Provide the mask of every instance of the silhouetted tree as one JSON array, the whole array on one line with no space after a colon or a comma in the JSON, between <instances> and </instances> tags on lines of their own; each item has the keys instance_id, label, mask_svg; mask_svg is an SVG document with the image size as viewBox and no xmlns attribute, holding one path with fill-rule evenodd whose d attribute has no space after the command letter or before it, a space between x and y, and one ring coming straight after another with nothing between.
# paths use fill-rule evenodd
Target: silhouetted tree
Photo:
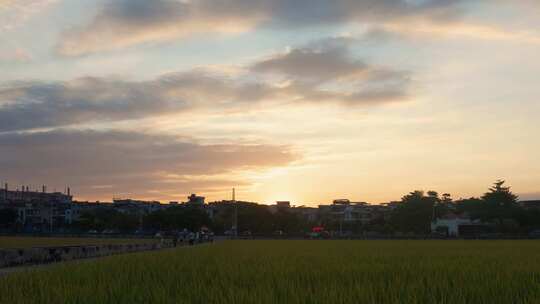
<instances>
[{"instance_id":1,"label":"silhouetted tree","mask_svg":"<svg viewBox=\"0 0 540 304\"><path fill-rule=\"evenodd\" d=\"M491 205L499 207L515 207L517 204L518 196L514 195L510 190L510 187L504 187L505 180L499 180L494 183L494 186L490 188L488 192L483 195L482 198L485 202Z\"/></svg>"},{"instance_id":2,"label":"silhouetted tree","mask_svg":"<svg viewBox=\"0 0 540 304\"><path fill-rule=\"evenodd\" d=\"M278 210L273 216L273 230L275 231L280 230L290 235L300 235L309 230L309 224L302 220L298 215L293 213L286 210Z\"/></svg>"},{"instance_id":3,"label":"silhouetted tree","mask_svg":"<svg viewBox=\"0 0 540 304\"><path fill-rule=\"evenodd\" d=\"M482 214L484 220L494 222L497 226L498 230L502 232L514 232L518 229L520 218L523 222L522 215L523 211L517 203L518 197L511 192L509 187L504 187L505 180L499 180L494 183L494 186L490 188L488 192L483 195L482 198L485 203L485 207Z\"/></svg>"},{"instance_id":4,"label":"silhouetted tree","mask_svg":"<svg viewBox=\"0 0 540 304\"><path fill-rule=\"evenodd\" d=\"M428 191L427 194L427 196L437 202L440 201L438 192L434 191Z\"/></svg>"},{"instance_id":5,"label":"silhouetted tree","mask_svg":"<svg viewBox=\"0 0 540 304\"><path fill-rule=\"evenodd\" d=\"M453 202L451 195L452 194L446 193L445 192L442 196L441 203L443 203L447 205L450 204L454 203Z\"/></svg>"},{"instance_id":6,"label":"silhouetted tree","mask_svg":"<svg viewBox=\"0 0 540 304\"><path fill-rule=\"evenodd\" d=\"M505 180L497 180L494 184L480 199L474 198L458 201L456 205L458 212L467 214L473 219L479 219L485 222L494 224L496 229L500 232L518 232L520 225L526 227L531 218L524 209L519 206L517 196L511 192L510 187L504 187Z\"/></svg>"},{"instance_id":7,"label":"silhouetted tree","mask_svg":"<svg viewBox=\"0 0 540 304\"><path fill-rule=\"evenodd\" d=\"M90 230L95 230L99 232L106 230L115 230L122 233L130 233L135 231L139 224L139 217L133 214L125 214L113 209L107 209L103 208L85 212L81 214L79 218L72 226L79 231L86 232Z\"/></svg>"},{"instance_id":8,"label":"silhouetted tree","mask_svg":"<svg viewBox=\"0 0 540 304\"><path fill-rule=\"evenodd\" d=\"M236 202L236 204L228 203L220 203L214 204L214 214L212 226L213 230L218 233L223 233L230 230L233 225L234 211L237 206L238 210L238 232L250 231L254 234L271 234L273 227L273 216L268 209L266 205L262 205L246 202Z\"/></svg>"},{"instance_id":9,"label":"silhouetted tree","mask_svg":"<svg viewBox=\"0 0 540 304\"><path fill-rule=\"evenodd\" d=\"M390 220L392 225L397 231L404 232L413 232L419 234L425 234L430 233L431 228L430 225L434 215L434 207L438 200L438 195L433 191L428 192L428 196L425 195L423 191L419 191L417 190L410 193L402 198L401 202L396 209L392 212Z\"/></svg>"},{"instance_id":10,"label":"silhouetted tree","mask_svg":"<svg viewBox=\"0 0 540 304\"><path fill-rule=\"evenodd\" d=\"M207 213L202 209L195 206L176 206L174 207L170 207L166 209L157 211L145 216L144 220L143 220L145 228L157 230L178 230L187 229L191 231L198 231L203 226L209 226L211 223Z\"/></svg>"},{"instance_id":11,"label":"silhouetted tree","mask_svg":"<svg viewBox=\"0 0 540 304\"><path fill-rule=\"evenodd\" d=\"M240 234L245 231L249 231L254 234L271 234L275 228L273 227L274 221L274 217L272 213L268 210L267 206L250 203L241 203L238 208L238 230Z\"/></svg>"},{"instance_id":12,"label":"silhouetted tree","mask_svg":"<svg viewBox=\"0 0 540 304\"><path fill-rule=\"evenodd\" d=\"M474 219L479 218L484 218L483 214L485 213L485 201L479 198L472 197L468 199L462 199L455 202L456 209L457 213L462 214L467 214Z\"/></svg>"}]
</instances>

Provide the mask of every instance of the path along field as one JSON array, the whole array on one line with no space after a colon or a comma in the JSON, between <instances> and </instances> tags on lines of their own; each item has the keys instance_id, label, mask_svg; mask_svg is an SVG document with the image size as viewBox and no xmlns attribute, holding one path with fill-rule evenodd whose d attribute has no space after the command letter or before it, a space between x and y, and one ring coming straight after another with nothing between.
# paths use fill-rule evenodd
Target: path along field
<instances>
[{"instance_id":1,"label":"path along field","mask_svg":"<svg viewBox=\"0 0 540 304\"><path fill-rule=\"evenodd\" d=\"M110 244L127 244L146 243L155 242L158 240L152 239L132 239L110 238L59 238L37 237L0 237L0 249L9 248L19 248L42 247L67 246L89 245Z\"/></svg>"},{"instance_id":2,"label":"path along field","mask_svg":"<svg viewBox=\"0 0 540 304\"><path fill-rule=\"evenodd\" d=\"M156 252L133 254L71 264L62 264L34 272L12 274L0 279L0 303L238 303L540 303L540 242L536 241L227 241L214 244Z\"/></svg>"}]
</instances>

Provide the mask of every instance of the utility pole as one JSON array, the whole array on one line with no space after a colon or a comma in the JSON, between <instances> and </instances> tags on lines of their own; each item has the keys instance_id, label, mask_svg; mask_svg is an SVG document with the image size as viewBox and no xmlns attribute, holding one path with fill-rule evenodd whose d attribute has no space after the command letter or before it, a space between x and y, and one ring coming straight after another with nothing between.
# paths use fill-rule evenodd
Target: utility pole
<instances>
[{"instance_id":1,"label":"utility pole","mask_svg":"<svg viewBox=\"0 0 540 304\"><path fill-rule=\"evenodd\" d=\"M143 216L141 213L140 218L140 230L143 231L143 226L144 228L143 221Z\"/></svg>"},{"instance_id":2,"label":"utility pole","mask_svg":"<svg viewBox=\"0 0 540 304\"><path fill-rule=\"evenodd\" d=\"M234 209L233 226L234 238L237 238L238 234L238 205L235 198L235 188L233 188L232 191L232 202L234 205Z\"/></svg>"},{"instance_id":3,"label":"utility pole","mask_svg":"<svg viewBox=\"0 0 540 304\"><path fill-rule=\"evenodd\" d=\"M54 214L54 209L53 205L52 200L49 201L50 207L50 223L49 223L50 225L49 230L51 235L53 232L53 223L54 217L52 216L54 216L53 212Z\"/></svg>"}]
</instances>

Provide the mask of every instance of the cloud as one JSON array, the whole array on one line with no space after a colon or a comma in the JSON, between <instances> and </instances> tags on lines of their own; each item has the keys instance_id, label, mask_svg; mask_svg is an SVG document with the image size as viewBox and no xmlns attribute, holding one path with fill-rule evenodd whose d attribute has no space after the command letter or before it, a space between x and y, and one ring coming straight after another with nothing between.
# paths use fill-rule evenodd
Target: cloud
<instances>
[{"instance_id":1,"label":"cloud","mask_svg":"<svg viewBox=\"0 0 540 304\"><path fill-rule=\"evenodd\" d=\"M92 22L86 26L72 29L66 32L58 46L58 51L62 54L68 56L74 56L130 46L142 43L165 41L189 36L193 34L209 32L224 33L242 32L252 27L258 17L254 15L237 16L222 12L214 15L203 8L205 6L214 7L207 4L203 6L184 1L170 0L118 0L114 1L108 1Z\"/></svg>"},{"instance_id":2,"label":"cloud","mask_svg":"<svg viewBox=\"0 0 540 304\"><path fill-rule=\"evenodd\" d=\"M407 73L394 69L378 67L353 57L349 50L349 45L356 39L350 38L336 38L334 39L324 39L316 42L307 47L291 49L284 53L280 54L275 54L252 65L251 70L258 73L269 73L283 76L290 79L319 82L357 80L370 80L383 81L391 79L400 79L406 76Z\"/></svg>"},{"instance_id":3,"label":"cloud","mask_svg":"<svg viewBox=\"0 0 540 304\"><path fill-rule=\"evenodd\" d=\"M198 110L245 110L258 106L275 106L299 102L307 104L340 103L350 106L371 105L406 100L411 76L406 72L390 68L373 65L353 57L348 50L349 40L342 38L315 42L303 48L294 48L284 53L271 55L241 69L240 73L231 75L200 69L165 75L154 80L138 82L114 79L96 78L84 78L58 83L33 82L8 85L0 89L0 132L56 127L97 122L112 122L188 112Z\"/></svg>"},{"instance_id":4,"label":"cloud","mask_svg":"<svg viewBox=\"0 0 540 304\"><path fill-rule=\"evenodd\" d=\"M540 44L540 35L535 30L510 30L496 26L491 25L455 22L452 26L440 25L418 22L409 27L405 28L402 25L389 23L380 26L381 35L385 31L387 36L395 35L399 35L403 37L434 37L438 38L445 37L459 37L480 40L503 41L532 44Z\"/></svg>"},{"instance_id":5,"label":"cloud","mask_svg":"<svg viewBox=\"0 0 540 304\"><path fill-rule=\"evenodd\" d=\"M153 83L138 83L90 78L85 78L63 83L44 83L36 82L12 86L0 91L0 102L4 102L4 106L0 108L0 130L5 131L24 129L31 129L37 127L50 127L67 125L89 121L111 121L142 117L160 111L181 107L182 101L173 103L162 96L162 90Z\"/></svg>"},{"instance_id":6,"label":"cloud","mask_svg":"<svg viewBox=\"0 0 540 304\"><path fill-rule=\"evenodd\" d=\"M29 53L29 52L22 48L14 48L16 49L0 50L0 63L5 62L9 63L12 62L28 62L32 60L32 56Z\"/></svg>"},{"instance_id":7,"label":"cloud","mask_svg":"<svg viewBox=\"0 0 540 304\"><path fill-rule=\"evenodd\" d=\"M37 184L53 181L70 185L86 196L92 197L94 191L104 194L123 193L142 194L157 190L192 191L198 188L211 189L232 185L243 182L235 180L233 173L242 170L257 170L286 165L296 160L299 156L291 151L290 147L275 145L245 145L239 144L203 145L186 139L173 136L144 134L131 132L61 131L20 134L16 133L0 135L0 165L3 177L13 181L24 181L29 184Z\"/></svg>"},{"instance_id":8,"label":"cloud","mask_svg":"<svg viewBox=\"0 0 540 304\"><path fill-rule=\"evenodd\" d=\"M58 45L59 53L68 56L74 56L136 45L141 43L167 41L203 33L231 33L244 32L257 27L282 28L294 28L353 22L362 23L416 19L429 20L435 22L444 22L455 18L460 11L457 5L462 0L426 0L422 1L396 0L220 0L194 0L190 1L170 0L117 0L113 1L109 0L89 24L66 31Z\"/></svg>"},{"instance_id":9,"label":"cloud","mask_svg":"<svg viewBox=\"0 0 540 304\"><path fill-rule=\"evenodd\" d=\"M12 85L0 90L0 131L8 131L79 124L90 122L113 122L181 112L202 107L224 107L229 103L256 102L272 92L263 85L237 83L217 75L207 75L201 72L193 71L164 76L152 81L136 82L97 78L83 78L61 83L32 82Z\"/></svg>"},{"instance_id":10,"label":"cloud","mask_svg":"<svg viewBox=\"0 0 540 304\"><path fill-rule=\"evenodd\" d=\"M342 48L338 48L320 51L312 49L304 49L300 48L291 50L287 53L278 55L261 61L257 63L252 67L255 72L274 73L305 79L321 80L338 79L359 76L368 72L369 66L363 62L358 60L357 61L349 59Z\"/></svg>"},{"instance_id":11,"label":"cloud","mask_svg":"<svg viewBox=\"0 0 540 304\"><path fill-rule=\"evenodd\" d=\"M34 15L42 12L49 6L53 4L59 0L0 0L0 32L4 31L11 30L19 26L28 20Z\"/></svg>"},{"instance_id":12,"label":"cloud","mask_svg":"<svg viewBox=\"0 0 540 304\"><path fill-rule=\"evenodd\" d=\"M262 74L270 74L281 78L282 82L289 83L282 88L291 96L296 96L300 100L311 102L343 102L349 105L357 105L374 104L402 100L407 97L407 90L410 83L410 76L408 72L389 68L376 66L352 57L349 51L348 44L352 42L346 38L330 39L322 40L308 47L292 49L285 53L271 56L252 65L250 70Z\"/></svg>"}]
</instances>

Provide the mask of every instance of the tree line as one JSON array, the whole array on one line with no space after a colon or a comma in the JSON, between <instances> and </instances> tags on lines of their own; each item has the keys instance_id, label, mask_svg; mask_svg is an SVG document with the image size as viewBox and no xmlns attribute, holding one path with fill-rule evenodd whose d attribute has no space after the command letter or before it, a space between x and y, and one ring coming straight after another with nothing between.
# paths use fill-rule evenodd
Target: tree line
<instances>
[{"instance_id":1,"label":"tree line","mask_svg":"<svg viewBox=\"0 0 540 304\"><path fill-rule=\"evenodd\" d=\"M419 234L429 233L431 229L431 222L435 219L451 214L466 216L473 220L478 220L489 225L490 232L505 233L526 233L540 228L540 207L528 209L523 208L518 202L518 198L509 188L504 186L505 181L499 180L480 198L473 197L454 201L448 193L441 196L435 191L429 191L425 193L421 191L414 191L404 196L401 201L391 215L386 228L392 231L413 232Z\"/></svg>"},{"instance_id":2,"label":"tree line","mask_svg":"<svg viewBox=\"0 0 540 304\"><path fill-rule=\"evenodd\" d=\"M380 234L409 233L424 235L431 233L431 224L435 219L451 215L466 216L473 220L478 220L489 225L490 232L503 233L526 233L540 228L540 208L524 209L518 202L518 198L503 181L497 181L484 195L467 199L453 200L449 193L440 194L434 191L413 191L402 197L400 201L394 203L394 207L371 217L368 222L346 221L319 212L316 221L310 221L296 212L292 212L286 208L278 208L273 212L265 205L243 202L235 204L222 204L216 208L211 208L211 214L199 206L182 205L174 206L147 214L121 212L112 208L96 208L82 213L78 220L63 229L71 232L108 231L119 233L150 233L156 231L190 230L196 231L203 227L207 227L217 233L225 233L232 228L235 211L237 214L239 234L247 230L253 234L268 235L278 232L290 235L303 235L315 226L323 226L326 230L358 234L370 232ZM17 213L10 209L0 209L0 228L9 228L16 221Z\"/></svg>"},{"instance_id":3,"label":"tree line","mask_svg":"<svg viewBox=\"0 0 540 304\"><path fill-rule=\"evenodd\" d=\"M291 235L303 235L315 226L323 226L326 230L346 232L357 234L372 232L383 234L393 234L398 232L422 235L431 234L431 221L451 214L468 217L489 224L490 232L503 233L526 233L540 228L540 208L524 209L518 202L518 198L503 181L497 181L484 195L467 199L453 200L449 193L440 194L434 191L413 191L402 197L391 210L372 217L368 223L348 222L320 214L315 222L311 221L287 209L278 209L273 212L265 205L242 202L237 203L238 232L249 231L254 234L267 235L281 232ZM115 213L84 215L78 224L81 229L103 229L107 227L124 232L133 231L141 227L148 230L178 230L183 229L196 230L203 226L208 227L217 233L225 233L232 227L235 209L232 204L216 208L211 220L207 212L197 207L183 206L172 207L146 215L142 218L127 214Z\"/></svg>"}]
</instances>

